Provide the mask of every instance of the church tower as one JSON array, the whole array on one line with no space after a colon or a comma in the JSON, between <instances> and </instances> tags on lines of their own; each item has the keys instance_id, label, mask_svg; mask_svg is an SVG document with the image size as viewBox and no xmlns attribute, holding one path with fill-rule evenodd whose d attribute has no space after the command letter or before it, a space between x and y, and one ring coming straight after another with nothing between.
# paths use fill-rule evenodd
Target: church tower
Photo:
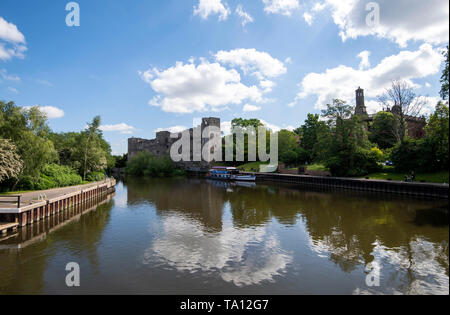
<instances>
[{"instance_id":1,"label":"church tower","mask_svg":"<svg viewBox=\"0 0 450 315\"><path fill-rule=\"evenodd\" d=\"M356 104L355 115L365 116L369 115L367 113L367 110L365 104L364 90L359 87L356 91Z\"/></svg>"}]
</instances>

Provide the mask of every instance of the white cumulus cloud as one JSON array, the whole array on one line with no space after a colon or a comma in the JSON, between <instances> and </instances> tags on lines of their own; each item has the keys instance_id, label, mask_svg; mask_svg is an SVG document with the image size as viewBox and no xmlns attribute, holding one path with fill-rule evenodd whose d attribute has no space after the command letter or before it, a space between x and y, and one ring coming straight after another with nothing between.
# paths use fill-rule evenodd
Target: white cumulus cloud
<instances>
[{"instance_id":1,"label":"white cumulus cloud","mask_svg":"<svg viewBox=\"0 0 450 315\"><path fill-rule=\"evenodd\" d=\"M371 52L366 50L364 51L363 51L356 57L359 57L361 60L359 67L360 71L361 70L365 69L370 68L370 61L369 59Z\"/></svg>"},{"instance_id":2,"label":"white cumulus cloud","mask_svg":"<svg viewBox=\"0 0 450 315\"><path fill-rule=\"evenodd\" d=\"M253 105L247 104L245 106L244 104L243 111L246 112L255 112L261 110L261 108L262 107Z\"/></svg>"},{"instance_id":3,"label":"white cumulus cloud","mask_svg":"<svg viewBox=\"0 0 450 315\"><path fill-rule=\"evenodd\" d=\"M216 60L223 64L228 64L234 67L240 67L245 74L253 74L260 78L265 77L273 78L285 74L287 70L283 63L279 60L272 57L269 53L257 51L256 49L235 49L237 50L225 51L219 51L215 56Z\"/></svg>"},{"instance_id":4,"label":"white cumulus cloud","mask_svg":"<svg viewBox=\"0 0 450 315\"><path fill-rule=\"evenodd\" d=\"M311 13L305 12L303 15L303 17L306 23L310 26L312 25L313 19L313 15L309 14Z\"/></svg>"},{"instance_id":5,"label":"white cumulus cloud","mask_svg":"<svg viewBox=\"0 0 450 315\"><path fill-rule=\"evenodd\" d=\"M172 67L162 70L156 68L138 72L142 79L149 84L157 94L148 103L152 106L161 107L163 111L175 113L187 113L211 111L217 112L228 108L229 105L238 105L244 102L261 103L269 100L262 95L271 92L276 84L273 79L287 72L286 68L282 62L265 52L260 52L255 49L238 49L229 51L220 51L213 55L214 61L209 61L204 58L190 58L188 63L178 62ZM259 85L244 84L241 80L241 75L238 70L242 71L244 76L252 75L259 81Z\"/></svg>"},{"instance_id":6,"label":"white cumulus cloud","mask_svg":"<svg viewBox=\"0 0 450 315\"><path fill-rule=\"evenodd\" d=\"M0 17L0 60L9 60L14 57L23 58L24 54L27 49L24 35L18 30L17 26L11 23Z\"/></svg>"},{"instance_id":7,"label":"white cumulus cloud","mask_svg":"<svg viewBox=\"0 0 450 315\"><path fill-rule=\"evenodd\" d=\"M171 126L173 127L163 128L159 128L155 130L155 134L156 133L164 131L167 131L171 133L179 133L184 131L188 129L190 129L184 126Z\"/></svg>"},{"instance_id":8,"label":"white cumulus cloud","mask_svg":"<svg viewBox=\"0 0 450 315\"><path fill-rule=\"evenodd\" d=\"M244 28L248 23L253 23L254 21L253 17L242 8L244 7L240 4L239 4L236 9L236 13L239 17L241 19L241 23Z\"/></svg>"},{"instance_id":9,"label":"white cumulus cloud","mask_svg":"<svg viewBox=\"0 0 450 315\"><path fill-rule=\"evenodd\" d=\"M227 4L226 3L222 3L222 0L199 0L198 6L194 6L194 15L198 15L199 16L203 19L207 19L210 15L219 15L219 20L226 20L231 12Z\"/></svg>"},{"instance_id":10,"label":"white cumulus cloud","mask_svg":"<svg viewBox=\"0 0 450 315\"><path fill-rule=\"evenodd\" d=\"M164 70L152 69L145 72L140 72L141 77L147 82L158 95L149 102L150 105L161 107L165 112L182 113L186 113L201 112L210 110L214 111L218 111L225 108L231 104L240 104L245 100L250 100L256 102L263 102L262 93L257 86L248 86L242 83L240 74L234 69L228 69L216 62L210 62L202 59L199 65L192 63L186 64L179 62L174 66Z\"/></svg>"},{"instance_id":11,"label":"white cumulus cloud","mask_svg":"<svg viewBox=\"0 0 450 315\"><path fill-rule=\"evenodd\" d=\"M429 43L438 44L447 43L449 38L449 0L429 0L425 1L421 0L378 0L375 2L372 0L326 0L325 4L331 9L334 22L340 27L340 36L344 41L350 38L354 39L360 36L374 35L383 38L388 38L403 47L411 40L416 41L424 41ZM379 12L379 23L372 23L378 19L374 19L374 15ZM368 3L376 3L378 7L368 7Z\"/></svg>"},{"instance_id":12,"label":"white cumulus cloud","mask_svg":"<svg viewBox=\"0 0 450 315\"><path fill-rule=\"evenodd\" d=\"M412 85L417 86L413 82L414 79L424 78L439 72L443 57L438 49L434 49L430 44L423 44L417 51L402 51L398 54L384 58L379 64L373 67L365 69L355 69L348 66L342 65L329 69L322 73L310 73L304 77L301 83L301 90L298 94L295 101L289 105L291 106L310 95L317 96L316 108L322 109L335 98L339 98L351 102L354 100L354 91L359 86L365 89L367 98L374 98L383 93L391 84L393 80L401 79L406 80Z\"/></svg>"},{"instance_id":13,"label":"white cumulus cloud","mask_svg":"<svg viewBox=\"0 0 450 315\"><path fill-rule=\"evenodd\" d=\"M119 123L121 124L107 125L101 125L99 129L105 132L119 132L122 134L131 134L134 132L135 128L125 123Z\"/></svg>"},{"instance_id":14,"label":"white cumulus cloud","mask_svg":"<svg viewBox=\"0 0 450 315\"><path fill-rule=\"evenodd\" d=\"M36 105L38 106L27 106L23 108L27 109L27 110L33 107L38 107L40 111L44 113L47 117L49 119L56 119L64 117L65 114L63 110L59 108L52 106L42 106Z\"/></svg>"},{"instance_id":15,"label":"white cumulus cloud","mask_svg":"<svg viewBox=\"0 0 450 315\"><path fill-rule=\"evenodd\" d=\"M300 5L298 0L263 0L264 6L264 10L266 13L275 14L281 14L287 16L291 16L294 11L299 9Z\"/></svg>"}]
</instances>

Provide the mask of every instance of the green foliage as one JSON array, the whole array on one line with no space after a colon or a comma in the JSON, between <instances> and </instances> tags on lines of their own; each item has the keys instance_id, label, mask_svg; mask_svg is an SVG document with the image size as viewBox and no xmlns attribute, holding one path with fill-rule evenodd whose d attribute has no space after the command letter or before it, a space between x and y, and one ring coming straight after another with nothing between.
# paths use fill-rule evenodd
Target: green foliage
<instances>
[{"instance_id":1,"label":"green foliage","mask_svg":"<svg viewBox=\"0 0 450 315\"><path fill-rule=\"evenodd\" d=\"M86 180L90 182L101 181L105 179L105 174L102 172L94 172L87 174L86 179Z\"/></svg>"},{"instance_id":2,"label":"green foliage","mask_svg":"<svg viewBox=\"0 0 450 315\"><path fill-rule=\"evenodd\" d=\"M310 162L310 154L307 150L302 147L297 147L295 151L297 154L297 162L301 165L303 165Z\"/></svg>"},{"instance_id":3,"label":"green foliage","mask_svg":"<svg viewBox=\"0 0 450 315\"><path fill-rule=\"evenodd\" d=\"M379 171L381 168L379 155L377 151L369 150L360 147L356 147L353 152L347 151L342 151L330 157L326 162L326 166L331 172L335 176L350 176L352 177L365 175L369 173Z\"/></svg>"},{"instance_id":4,"label":"green foliage","mask_svg":"<svg viewBox=\"0 0 450 315\"><path fill-rule=\"evenodd\" d=\"M435 111L430 117L428 124L426 128L426 137L433 151L433 157L439 169L444 169L448 168L449 160L449 108L448 104L444 104L443 102L439 102L436 107Z\"/></svg>"},{"instance_id":5,"label":"green foliage","mask_svg":"<svg viewBox=\"0 0 450 315\"><path fill-rule=\"evenodd\" d=\"M82 167L83 175L83 179L86 180L86 175L90 172L94 172L100 169L105 169L107 166L107 160L104 149L100 140L102 135L100 129L101 120L100 116L95 116L90 124L89 122L86 130L82 132L82 143L84 154Z\"/></svg>"},{"instance_id":6,"label":"green foliage","mask_svg":"<svg viewBox=\"0 0 450 315\"><path fill-rule=\"evenodd\" d=\"M423 153L425 149L424 140L418 140L407 138L405 140L395 146L391 154L391 159L394 164L396 170L402 172L409 172L413 170L417 171L425 166Z\"/></svg>"},{"instance_id":7,"label":"green foliage","mask_svg":"<svg viewBox=\"0 0 450 315\"><path fill-rule=\"evenodd\" d=\"M322 112L323 116L328 119L328 125L330 126L331 134L325 138L326 142L321 143L323 152L324 164L334 176L360 176L377 170L381 167L379 163L382 157L382 152L379 150L373 150L367 136L363 123L355 116L352 117L352 108L340 100L334 100L332 105L328 104L327 109Z\"/></svg>"},{"instance_id":8,"label":"green foliage","mask_svg":"<svg viewBox=\"0 0 450 315\"><path fill-rule=\"evenodd\" d=\"M449 97L449 53L448 55L449 46L447 46L447 50L443 52L444 58L445 56L445 66L442 74L441 81L441 89L440 94L443 100L450 98Z\"/></svg>"},{"instance_id":9,"label":"green foliage","mask_svg":"<svg viewBox=\"0 0 450 315\"><path fill-rule=\"evenodd\" d=\"M232 120L232 127L237 127L246 128L251 126L252 127L256 130L259 128L257 127L263 126L262 122L260 120L256 119L250 119L236 118Z\"/></svg>"},{"instance_id":10,"label":"green foliage","mask_svg":"<svg viewBox=\"0 0 450 315\"><path fill-rule=\"evenodd\" d=\"M299 160L299 155L297 151L299 147L299 140L297 135L293 132L286 130L282 130L278 132L278 140L279 160L284 163L288 165L294 165L298 164Z\"/></svg>"},{"instance_id":11,"label":"green foliage","mask_svg":"<svg viewBox=\"0 0 450 315\"><path fill-rule=\"evenodd\" d=\"M431 115L426 131L426 137L420 140L406 139L395 146L391 154L391 158L397 171L407 172L412 171L434 171L447 169L449 161L449 109L447 105L440 102L436 107L435 113Z\"/></svg>"},{"instance_id":12,"label":"green foliage","mask_svg":"<svg viewBox=\"0 0 450 315\"><path fill-rule=\"evenodd\" d=\"M10 179L18 177L23 167L23 163L20 157L17 153L16 146L8 140L2 139L0 137L0 182Z\"/></svg>"},{"instance_id":13,"label":"green foliage","mask_svg":"<svg viewBox=\"0 0 450 315\"><path fill-rule=\"evenodd\" d=\"M114 167L117 168L125 168L128 160L128 154L125 154L121 156L113 156L113 157L115 160Z\"/></svg>"},{"instance_id":14,"label":"green foliage","mask_svg":"<svg viewBox=\"0 0 450 315\"><path fill-rule=\"evenodd\" d=\"M7 103L0 101L0 138L7 139L16 147L16 151L23 163L21 170L17 175L17 181L9 180L2 182L1 190L12 190L16 187L37 187L52 187L56 185L65 186L64 179L61 183L59 176L46 174L49 170L47 165L58 164L66 166L82 175L96 172L103 173L104 169L115 165L115 160L111 155L111 149L109 145L104 139L100 130L100 117L96 117L84 132L60 133L62 134L52 133L47 123L47 116L40 111L38 107L26 108L18 107L12 102Z\"/></svg>"},{"instance_id":15,"label":"green foliage","mask_svg":"<svg viewBox=\"0 0 450 315\"><path fill-rule=\"evenodd\" d=\"M38 107L29 108L29 109L18 107L12 102L7 103L0 101L0 137L4 139L8 139L16 146L18 154L23 162L23 168L18 177L19 181L26 176L30 176L34 178L38 178L40 173L45 165L57 161L57 155L53 145L48 136L50 130L47 124L45 115L39 111Z\"/></svg>"},{"instance_id":16,"label":"green foliage","mask_svg":"<svg viewBox=\"0 0 450 315\"><path fill-rule=\"evenodd\" d=\"M382 171L374 173L372 173L366 176L371 179L384 180L388 180L404 181L406 176L410 176L410 172L397 172L394 168L390 167L384 167ZM416 172L416 182L420 182L422 181L432 183L449 183L449 174L448 170L442 171L437 172L433 171L429 172Z\"/></svg>"},{"instance_id":17,"label":"green foliage","mask_svg":"<svg viewBox=\"0 0 450 315\"><path fill-rule=\"evenodd\" d=\"M223 141L222 152L224 161L225 159L226 149L225 144L231 142L231 138L232 136L233 148L233 161L240 162L249 162L248 156L249 152L249 141L254 141L257 143L250 143L256 147L256 154L259 149L259 127L265 126L260 120L256 119L249 119L235 118L232 122L232 129L233 133L224 137ZM238 161L236 153L238 148L242 148L242 144L243 145L244 161ZM268 152L270 148L270 136L271 132L268 130L266 130L266 152ZM240 138L238 142L237 134L242 132L243 136L243 144ZM253 137L249 137L250 134Z\"/></svg>"},{"instance_id":18,"label":"green foliage","mask_svg":"<svg viewBox=\"0 0 450 315\"><path fill-rule=\"evenodd\" d=\"M55 164L48 164L43 167L42 172L38 178L35 178L31 176L25 176L19 185L19 188L25 190L45 190L60 187L64 187L82 184L82 177L69 167Z\"/></svg>"},{"instance_id":19,"label":"green foliage","mask_svg":"<svg viewBox=\"0 0 450 315\"><path fill-rule=\"evenodd\" d=\"M252 162L239 166L239 170L240 169L246 172L259 172L261 164L262 165L268 165L268 162Z\"/></svg>"},{"instance_id":20,"label":"green foliage","mask_svg":"<svg viewBox=\"0 0 450 315\"><path fill-rule=\"evenodd\" d=\"M399 121L397 117L393 114L389 112L379 112L374 118L371 127L371 132L369 137L370 141L378 145L381 149L385 149L394 147L399 141Z\"/></svg>"},{"instance_id":21,"label":"green foliage","mask_svg":"<svg viewBox=\"0 0 450 315\"><path fill-rule=\"evenodd\" d=\"M168 156L164 157L157 157L149 153L145 152L140 152L130 160L127 164L126 170L127 174L137 176L161 177L165 177L172 176L177 174L175 166L172 160Z\"/></svg>"},{"instance_id":22,"label":"green foliage","mask_svg":"<svg viewBox=\"0 0 450 315\"><path fill-rule=\"evenodd\" d=\"M287 165L293 165L298 164L298 154L293 150L288 150L288 151L281 152L279 156L279 160Z\"/></svg>"},{"instance_id":23,"label":"green foliage","mask_svg":"<svg viewBox=\"0 0 450 315\"><path fill-rule=\"evenodd\" d=\"M299 155L301 155L300 160L302 160L302 163L308 162L309 163L319 158L320 154L320 149L317 145L321 136L328 131L328 127L324 121L320 121L320 115L308 114L307 118L302 126L295 131L300 137L300 144L304 151Z\"/></svg>"},{"instance_id":24,"label":"green foliage","mask_svg":"<svg viewBox=\"0 0 450 315\"><path fill-rule=\"evenodd\" d=\"M50 134L50 138L54 144L59 156L59 160L62 165L66 165L78 171L79 174L84 176L86 170L86 180L89 173L100 172L103 174L103 170L107 168L111 169L115 166L116 160L111 154L111 150L110 145L103 139L103 135L99 129L94 133L90 134L88 130L80 132L60 133L59 134L55 133Z\"/></svg>"}]
</instances>

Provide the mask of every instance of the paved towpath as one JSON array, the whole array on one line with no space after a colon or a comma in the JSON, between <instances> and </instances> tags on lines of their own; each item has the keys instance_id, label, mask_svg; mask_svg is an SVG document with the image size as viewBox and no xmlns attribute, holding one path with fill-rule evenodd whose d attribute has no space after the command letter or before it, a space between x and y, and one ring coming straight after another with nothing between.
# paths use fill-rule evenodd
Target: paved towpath
<instances>
[{"instance_id":1,"label":"paved towpath","mask_svg":"<svg viewBox=\"0 0 450 315\"><path fill-rule=\"evenodd\" d=\"M110 181L108 178L107 180L81 185L59 188L52 189L48 190L35 191L18 194L22 196L21 199L21 206L29 205L33 201L37 201L40 195L43 195L45 199L49 200L63 195L72 193L77 191L106 183ZM1 201L11 201L11 203L0 203L0 208L17 208L17 198L6 195L3 196L0 196Z\"/></svg>"}]
</instances>

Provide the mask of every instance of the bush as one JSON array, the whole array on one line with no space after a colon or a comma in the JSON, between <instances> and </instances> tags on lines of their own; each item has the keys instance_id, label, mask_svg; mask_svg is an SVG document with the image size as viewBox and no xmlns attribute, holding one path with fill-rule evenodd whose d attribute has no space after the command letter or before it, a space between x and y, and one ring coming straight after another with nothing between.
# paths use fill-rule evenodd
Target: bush
<instances>
[{"instance_id":1,"label":"bush","mask_svg":"<svg viewBox=\"0 0 450 315\"><path fill-rule=\"evenodd\" d=\"M298 155L295 151L291 150L287 150L289 151L283 152L280 156L280 161L286 164L287 165L294 165L298 163Z\"/></svg>"},{"instance_id":2,"label":"bush","mask_svg":"<svg viewBox=\"0 0 450 315\"><path fill-rule=\"evenodd\" d=\"M105 179L105 174L102 172L93 172L91 173L90 173L86 176L86 180L90 182L101 181Z\"/></svg>"},{"instance_id":3,"label":"bush","mask_svg":"<svg viewBox=\"0 0 450 315\"><path fill-rule=\"evenodd\" d=\"M336 155L329 158L325 161L326 168L329 168L333 176L348 176L352 177L359 176L363 176L373 172L377 172L382 168L379 162L383 155L381 151L375 148L370 150L358 147L352 152L341 151Z\"/></svg>"},{"instance_id":4,"label":"bush","mask_svg":"<svg viewBox=\"0 0 450 315\"><path fill-rule=\"evenodd\" d=\"M391 154L391 158L396 170L400 172L408 172L412 171L421 172L435 171L439 170L446 169L443 165L437 154L437 150L435 144L428 138L418 140L412 139L407 139L401 143L397 144L394 148Z\"/></svg>"},{"instance_id":5,"label":"bush","mask_svg":"<svg viewBox=\"0 0 450 315\"><path fill-rule=\"evenodd\" d=\"M164 157L157 157L149 153L145 152L140 152L127 163L126 171L128 175L140 176L161 177L178 175L180 172L176 172L176 168L172 160L168 156Z\"/></svg>"},{"instance_id":6,"label":"bush","mask_svg":"<svg viewBox=\"0 0 450 315\"><path fill-rule=\"evenodd\" d=\"M308 162L312 160L311 154L305 149L301 147L297 148L296 147L296 151L298 158L298 163L302 165L307 163Z\"/></svg>"},{"instance_id":7,"label":"bush","mask_svg":"<svg viewBox=\"0 0 450 315\"><path fill-rule=\"evenodd\" d=\"M19 183L18 188L22 190L45 190L54 188L72 186L81 184L82 180L81 176L77 174L74 170L67 166L62 166L55 164L48 164L44 166L44 167L39 177L35 178L28 176L22 177Z\"/></svg>"},{"instance_id":8,"label":"bush","mask_svg":"<svg viewBox=\"0 0 450 315\"><path fill-rule=\"evenodd\" d=\"M55 180L45 175L41 174L41 175L36 181L34 184L34 189L37 190L45 190L59 187Z\"/></svg>"}]
</instances>

